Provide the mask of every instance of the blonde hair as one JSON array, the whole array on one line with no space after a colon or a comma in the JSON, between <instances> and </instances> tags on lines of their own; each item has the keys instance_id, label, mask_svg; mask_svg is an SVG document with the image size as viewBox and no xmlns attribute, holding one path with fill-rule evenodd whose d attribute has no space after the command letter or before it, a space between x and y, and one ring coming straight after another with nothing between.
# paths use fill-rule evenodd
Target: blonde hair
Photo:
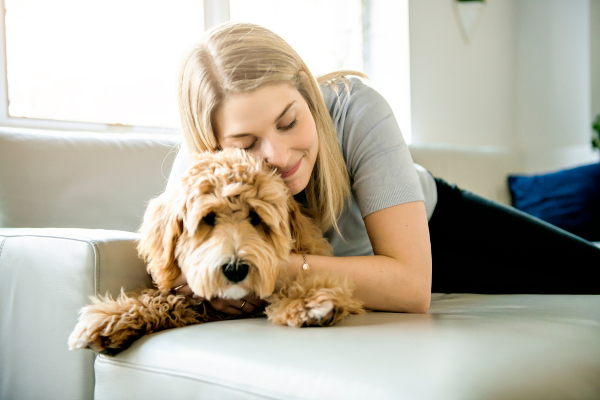
<instances>
[{"instance_id":1,"label":"blonde hair","mask_svg":"<svg viewBox=\"0 0 600 400\"><path fill-rule=\"evenodd\" d=\"M201 42L191 47L184 57L178 75L178 99L181 122L185 139L191 154L209 151L218 151L219 147L214 130L213 114L230 94L252 91L267 85L288 84L296 88L306 101L315 121L319 142L317 159L305 191L309 206L308 212L314 217L322 231L333 227L339 232L336 221L346 205L351 193L347 168L337 139L335 129L319 88L319 83L313 76L304 62L288 43L272 31L254 24L244 23L225 23L206 32ZM341 71L323 76L320 83L329 82L335 87L332 82L349 74L365 76L359 72Z\"/></svg>"}]
</instances>

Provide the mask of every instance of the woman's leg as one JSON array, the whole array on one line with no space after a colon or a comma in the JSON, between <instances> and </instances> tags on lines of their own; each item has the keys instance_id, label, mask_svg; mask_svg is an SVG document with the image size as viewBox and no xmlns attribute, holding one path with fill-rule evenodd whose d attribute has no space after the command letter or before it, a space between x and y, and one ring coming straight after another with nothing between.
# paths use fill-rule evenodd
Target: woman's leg
<instances>
[{"instance_id":1,"label":"woman's leg","mask_svg":"<svg viewBox=\"0 0 600 400\"><path fill-rule=\"evenodd\" d=\"M454 293L493 293L600 294L600 283L593 278L600 270L600 248L587 241L511 207L488 200L436 178L438 202L429 224L432 249L433 271L433 292Z\"/></svg>"}]
</instances>

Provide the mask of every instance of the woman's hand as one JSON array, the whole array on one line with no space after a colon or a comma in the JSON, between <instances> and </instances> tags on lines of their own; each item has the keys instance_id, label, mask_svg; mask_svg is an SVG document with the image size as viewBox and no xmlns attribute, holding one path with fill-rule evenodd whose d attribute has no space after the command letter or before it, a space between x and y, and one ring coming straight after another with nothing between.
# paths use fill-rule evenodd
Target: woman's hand
<instances>
[{"instance_id":1,"label":"woman's hand","mask_svg":"<svg viewBox=\"0 0 600 400\"><path fill-rule=\"evenodd\" d=\"M180 295L191 296L202 301L207 301L213 309L228 314L238 316L244 316L253 315L258 313L264 311L265 301L257 297L252 293L239 300L230 299L214 298L208 301L194 294L190 287L187 284L187 280L183 272L175 281L171 290Z\"/></svg>"},{"instance_id":2,"label":"woman's hand","mask_svg":"<svg viewBox=\"0 0 600 400\"><path fill-rule=\"evenodd\" d=\"M214 298L209 301L209 303L213 309L232 315L241 316L253 315L258 313L264 311L265 303L264 301L253 294L251 294L239 300L228 299Z\"/></svg>"}]
</instances>

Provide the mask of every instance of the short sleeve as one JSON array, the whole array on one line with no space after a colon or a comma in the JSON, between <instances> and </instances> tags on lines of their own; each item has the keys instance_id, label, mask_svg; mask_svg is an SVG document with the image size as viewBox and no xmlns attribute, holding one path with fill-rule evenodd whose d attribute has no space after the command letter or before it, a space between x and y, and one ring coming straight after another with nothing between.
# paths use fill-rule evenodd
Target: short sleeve
<instances>
[{"instance_id":1,"label":"short sleeve","mask_svg":"<svg viewBox=\"0 0 600 400\"><path fill-rule=\"evenodd\" d=\"M419 179L407 145L403 138L399 126L387 101L375 90L356 78L351 78L347 89L342 82L338 87L338 94L331 88L323 87L323 94L333 120L350 176L352 188L356 195L360 211L363 218L376 211L396 205L416 201L423 201L424 197Z\"/></svg>"}]
</instances>

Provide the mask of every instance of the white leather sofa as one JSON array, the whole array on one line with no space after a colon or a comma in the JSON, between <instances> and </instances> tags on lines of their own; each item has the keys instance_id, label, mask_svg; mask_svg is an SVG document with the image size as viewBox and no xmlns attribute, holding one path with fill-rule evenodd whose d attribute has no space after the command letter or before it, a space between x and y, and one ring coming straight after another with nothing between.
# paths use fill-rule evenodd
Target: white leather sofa
<instances>
[{"instance_id":1,"label":"white leather sofa","mask_svg":"<svg viewBox=\"0 0 600 400\"><path fill-rule=\"evenodd\" d=\"M239 320L192 326L146 336L115 357L96 355L90 351L67 351L67 339L76 322L78 309L89 302L88 296L130 290L151 283L135 251L136 231L147 201L164 188L179 139L175 137L138 135L37 132L0 127L0 399L11 399L338 399L600 399L600 296L433 294L431 309L426 316L376 312L348 318L334 327L297 329L275 326L264 319ZM415 161L439 176L482 195L508 204L507 173L521 171L520 157L501 149L414 145L410 149Z\"/></svg>"}]
</instances>

